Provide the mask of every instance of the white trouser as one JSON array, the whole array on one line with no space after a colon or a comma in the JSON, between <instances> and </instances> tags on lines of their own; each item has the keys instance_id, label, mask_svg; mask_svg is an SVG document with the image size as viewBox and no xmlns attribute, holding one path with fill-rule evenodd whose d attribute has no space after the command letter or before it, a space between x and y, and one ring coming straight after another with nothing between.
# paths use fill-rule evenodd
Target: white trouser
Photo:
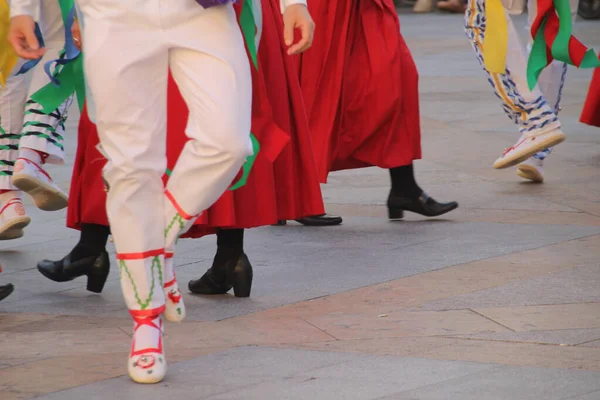
<instances>
[{"instance_id":1,"label":"white trouser","mask_svg":"<svg viewBox=\"0 0 600 400\"><path fill-rule=\"evenodd\" d=\"M164 270L164 253L172 252L177 237L190 226L197 215L212 205L228 187L252 149L249 137L251 118L251 83L250 68L241 34L232 5L220 6L205 10L192 0L78 0L82 21L86 77L93 101L101 148L109 160L104 175L110 187L107 199L107 212L118 255L124 297L131 313L156 315L164 305L163 280L173 272ZM166 191L161 178L166 168L166 118L167 80L169 67L190 110L186 133L190 139L185 146L168 182Z\"/></svg>"},{"instance_id":2,"label":"white trouser","mask_svg":"<svg viewBox=\"0 0 600 400\"><path fill-rule=\"evenodd\" d=\"M491 73L485 69L484 63L483 44L486 26L485 9L485 0L470 0L465 17L465 26L467 34L497 96L501 100L504 111L518 125L520 133L526 135L534 135L562 127L557 116L559 110L561 94L565 80L567 65L561 62L553 61L541 74L536 88L532 91L528 89L526 72L528 51L523 48L514 26L512 19L507 12L506 16L508 25L509 36L506 71L502 74ZM537 0L528 0L528 29L537 16ZM570 0L573 20L575 19L579 0ZM536 158L543 159L551 151L547 149L536 154ZM530 37L529 48L533 39Z\"/></svg>"},{"instance_id":3,"label":"white trouser","mask_svg":"<svg viewBox=\"0 0 600 400\"><path fill-rule=\"evenodd\" d=\"M64 150L63 146L64 124L68 109L72 101L72 96L56 110L48 115L42 114L40 105L28 99L31 95L50 82L42 66L47 62L58 58L59 52L64 48L64 30L61 12L58 1L45 0L39 2L39 9L35 12L47 50L42 59L33 70L21 75L16 75L25 61L21 59L14 69L12 75L7 79L6 88L0 90L0 190L16 189L10 183L15 160L18 156L18 148L28 148L49 154L46 162L61 165L64 161Z\"/></svg>"}]
</instances>

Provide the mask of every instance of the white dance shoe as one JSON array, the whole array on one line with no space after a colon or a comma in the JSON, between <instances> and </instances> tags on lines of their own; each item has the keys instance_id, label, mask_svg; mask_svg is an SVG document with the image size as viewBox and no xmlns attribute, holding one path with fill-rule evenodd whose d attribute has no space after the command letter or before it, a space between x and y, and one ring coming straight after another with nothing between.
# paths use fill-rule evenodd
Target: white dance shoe
<instances>
[{"instance_id":1,"label":"white dance shoe","mask_svg":"<svg viewBox=\"0 0 600 400\"><path fill-rule=\"evenodd\" d=\"M48 173L38 164L24 157L19 157L15 164L12 180L12 184L31 196L39 209L46 211L56 211L67 207L68 203L68 196L52 179Z\"/></svg>"},{"instance_id":2,"label":"white dance shoe","mask_svg":"<svg viewBox=\"0 0 600 400\"><path fill-rule=\"evenodd\" d=\"M134 327L131 352L129 356L128 365L128 373L131 379L136 383L149 384L161 382L166 375L167 367L166 359L163 348L163 336L162 321L160 316L146 317L133 316L134 320Z\"/></svg>"},{"instance_id":3,"label":"white dance shoe","mask_svg":"<svg viewBox=\"0 0 600 400\"><path fill-rule=\"evenodd\" d=\"M564 141L566 137L562 131L555 129L555 130L532 136L528 136L522 135L515 145L505 150L502 156L497 159L493 165L494 169L504 169L518 164L528 159L538 152L548 148L550 148Z\"/></svg>"}]
</instances>

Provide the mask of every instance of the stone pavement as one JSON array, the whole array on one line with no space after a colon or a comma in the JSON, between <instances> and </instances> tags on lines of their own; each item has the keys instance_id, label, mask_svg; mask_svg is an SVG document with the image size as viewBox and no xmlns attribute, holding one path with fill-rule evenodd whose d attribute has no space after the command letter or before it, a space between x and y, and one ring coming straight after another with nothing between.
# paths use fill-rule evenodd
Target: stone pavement
<instances>
[{"instance_id":1,"label":"stone pavement","mask_svg":"<svg viewBox=\"0 0 600 400\"><path fill-rule=\"evenodd\" d=\"M43 213L30 208L34 222L23 239L0 243L1 282L14 282L17 291L0 305L0 399L161 399L178 396L191 399L234 399L555 400L600 400L600 130L577 123L591 72L570 69L561 116L569 139L548 158L546 184L522 183L513 170L495 171L490 166L497 156L518 137L496 100L462 31L462 17L454 15L402 15L402 28L421 72L424 159L416 164L419 183L437 199L457 199L462 207L443 219L426 220L412 214L404 222L388 223L384 205L389 185L386 171L371 169L335 173L323 191L329 212L342 214L346 219L341 227L309 228L294 224L283 227L264 227L248 232L246 248L255 268L255 285L251 299L237 299L228 295L208 298L184 294L190 316L183 324L166 326L167 355L172 367L163 383L152 386L134 385L124 375L131 325L123 303L115 270L102 296L86 292L84 278L66 284L51 283L36 272L35 263L42 258L60 258L72 248L78 235L64 228L64 213ZM176 260L179 280L184 284L208 268L216 248L212 238L183 242ZM600 22L578 21L576 29L583 42L600 48ZM51 170L65 189L69 185L70 165ZM75 142L68 147L71 163ZM77 120L69 121L72 136Z\"/></svg>"}]
</instances>

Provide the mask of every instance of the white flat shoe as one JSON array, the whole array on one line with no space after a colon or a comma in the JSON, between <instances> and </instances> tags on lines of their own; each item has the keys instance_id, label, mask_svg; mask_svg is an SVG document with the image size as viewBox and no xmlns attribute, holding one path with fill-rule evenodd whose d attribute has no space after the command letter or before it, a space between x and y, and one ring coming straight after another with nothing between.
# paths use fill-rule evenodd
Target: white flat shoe
<instances>
[{"instance_id":1,"label":"white flat shoe","mask_svg":"<svg viewBox=\"0 0 600 400\"><path fill-rule=\"evenodd\" d=\"M167 365L163 347L163 336L162 321L160 316L148 317L134 316L134 327L132 343L132 349L128 361L128 373L131 379L136 383L149 384L161 382L166 375Z\"/></svg>"},{"instance_id":2,"label":"white flat shoe","mask_svg":"<svg viewBox=\"0 0 600 400\"><path fill-rule=\"evenodd\" d=\"M563 142L566 137L564 133L559 130L555 130L533 136L522 136L515 145L505 150L502 156L497 159L492 166L496 169L504 169L518 164L526 160L531 157L539 151L552 147Z\"/></svg>"}]
</instances>

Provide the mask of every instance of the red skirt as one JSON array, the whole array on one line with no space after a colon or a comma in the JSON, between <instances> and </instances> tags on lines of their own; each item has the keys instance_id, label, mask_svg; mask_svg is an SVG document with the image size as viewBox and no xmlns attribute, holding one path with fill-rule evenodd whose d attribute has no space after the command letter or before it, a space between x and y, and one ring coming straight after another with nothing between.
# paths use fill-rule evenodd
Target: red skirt
<instances>
[{"instance_id":1,"label":"red skirt","mask_svg":"<svg viewBox=\"0 0 600 400\"><path fill-rule=\"evenodd\" d=\"M580 120L583 123L594 126L600 127L600 68L596 68L594 73L582 114Z\"/></svg>"},{"instance_id":2,"label":"red skirt","mask_svg":"<svg viewBox=\"0 0 600 400\"><path fill-rule=\"evenodd\" d=\"M400 32L399 20L392 0L349 0L345 1L311 0L308 5L317 27L313 48L302 55L300 63L300 79L308 114L316 161L321 181L325 182L330 171L371 166L390 168L409 164L421 157L419 101L418 96L418 73L410 52Z\"/></svg>"},{"instance_id":3,"label":"red skirt","mask_svg":"<svg viewBox=\"0 0 600 400\"><path fill-rule=\"evenodd\" d=\"M101 176L102 171L107 159L96 149L99 142L96 126L90 120L85 105L80 116L78 130L78 140L71 182L67 214L67 226L74 229L80 229L82 223L109 226L105 208L106 194Z\"/></svg>"},{"instance_id":4,"label":"red skirt","mask_svg":"<svg viewBox=\"0 0 600 400\"><path fill-rule=\"evenodd\" d=\"M281 219L296 219L306 216L325 213L310 139L309 129L294 61L285 54L282 37L283 28L279 8L279 0L263 0L263 31L258 55L259 61L259 71L253 70L253 94L252 131L262 145L246 185L236 191L228 191L208 210L202 215L185 237L198 237L215 232L216 228L249 228L272 224ZM105 198L101 176L103 162L96 165L88 161L99 155L95 147L99 143L95 126L82 114L79 130L79 141L72 181L67 226L77 229L81 223L107 223L104 204ZM168 168L172 169L187 139L185 132L188 110L173 80L169 77L167 121L167 150Z\"/></svg>"}]
</instances>

